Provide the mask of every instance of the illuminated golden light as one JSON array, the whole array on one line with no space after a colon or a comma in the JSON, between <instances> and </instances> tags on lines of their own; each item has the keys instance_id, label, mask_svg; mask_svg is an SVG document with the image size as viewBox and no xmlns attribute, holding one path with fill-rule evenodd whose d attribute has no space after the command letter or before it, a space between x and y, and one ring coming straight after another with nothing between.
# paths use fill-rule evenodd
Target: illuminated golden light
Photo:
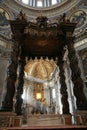
<instances>
[{"instance_id":1,"label":"illuminated golden light","mask_svg":"<svg viewBox=\"0 0 87 130\"><path fill-rule=\"evenodd\" d=\"M36 93L36 99L41 99L42 97L41 93Z\"/></svg>"}]
</instances>

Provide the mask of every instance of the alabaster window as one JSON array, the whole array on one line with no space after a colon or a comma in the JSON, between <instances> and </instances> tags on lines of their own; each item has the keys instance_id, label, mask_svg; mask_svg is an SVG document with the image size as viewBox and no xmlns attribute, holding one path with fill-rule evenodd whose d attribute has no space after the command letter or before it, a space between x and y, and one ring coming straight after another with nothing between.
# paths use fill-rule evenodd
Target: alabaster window
<instances>
[{"instance_id":1,"label":"alabaster window","mask_svg":"<svg viewBox=\"0 0 87 130\"><path fill-rule=\"evenodd\" d=\"M37 6L40 7L42 7L42 1L40 0L37 1Z\"/></svg>"},{"instance_id":2,"label":"alabaster window","mask_svg":"<svg viewBox=\"0 0 87 130\"><path fill-rule=\"evenodd\" d=\"M28 4L29 2L29 0L23 0L21 1L25 4Z\"/></svg>"},{"instance_id":3,"label":"alabaster window","mask_svg":"<svg viewBox=\"0 0 87 130\"><path fill-rule=\"evenodd\" d=\"M52 0L52 5L57 4L57 0Z\"/></svg>"}]
</instances>

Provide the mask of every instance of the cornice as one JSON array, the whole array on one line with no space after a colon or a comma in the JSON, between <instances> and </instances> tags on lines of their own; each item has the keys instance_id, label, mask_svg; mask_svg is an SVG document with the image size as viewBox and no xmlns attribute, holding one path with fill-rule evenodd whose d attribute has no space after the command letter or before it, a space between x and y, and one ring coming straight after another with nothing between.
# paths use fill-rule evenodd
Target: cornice
<instances>
[{"instance_id":1,"label":"cornice","mask_svg":"<svg viewBox=\"0 0 87 130\"><path fill-rule=\"evenodd\" d=\"M87 38L85 38L79 41L76 41L74 45L75 48L77 48L83 45L85 45L86 48L87 46L86 47L87 42Z\"/></svg>"},{"instance_id":2,"label":"cornice","mask_svg":"<svg viewBox=\"0 0 87 130\"><path fill-rule=\"evenodd\" d=\"M5 42L10 42L11 44L12 40L11 38L9 39L6 37L0 34L0 42L1 40Z\"/></svg>"},{"instance_id":3,"label":"cornice","mask_svg":"<svg viewBox=\"0 0 87 130\"><path fill-rule=\"evenodd\" d=\"M0 36L0 47L1 47L5 49L10 50L12 46L12 41L10 40L8 40Z\"/></svg>"}]
</instances>

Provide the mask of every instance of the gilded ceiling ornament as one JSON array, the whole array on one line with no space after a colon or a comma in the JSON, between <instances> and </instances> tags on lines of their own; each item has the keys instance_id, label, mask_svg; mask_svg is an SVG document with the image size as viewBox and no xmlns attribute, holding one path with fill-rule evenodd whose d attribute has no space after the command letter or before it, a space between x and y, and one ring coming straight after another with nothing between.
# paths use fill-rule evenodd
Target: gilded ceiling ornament
<instances>
[{"instance_id":1,"label":"gilded ceiling ornament","mask_svg":"<svg viewBox=\"0 0 87 130\"><path fill-rule=\"evenodd\" d=\"M39 59L37 59L37 56L35 59L31 61L32 60L28 61L28 62L25 67L25 73L27 73L27 78L29 76L33 76L31 77L37 78L43 80L49 79L52 75L52 74L54 71L56 67L56 65L54 61L52 60L54 59L48 60L47 57L44 61L42 57Z\"/></svg>"}]
</instances>

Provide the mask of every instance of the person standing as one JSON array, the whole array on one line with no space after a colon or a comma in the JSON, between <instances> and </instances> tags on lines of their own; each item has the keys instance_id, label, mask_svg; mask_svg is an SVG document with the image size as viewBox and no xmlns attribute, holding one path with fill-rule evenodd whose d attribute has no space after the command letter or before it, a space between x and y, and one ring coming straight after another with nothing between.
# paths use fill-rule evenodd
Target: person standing
<instances>
[{"instance_id":1,"label":"person standing","mask_svg":"<svg viewBox=\"0 0 87 130\"><path fill-rule=\"evenodd\" d=\"M36 101L36 114L40 113L41 105L40 100L38 98Z\"/></svg>"},{"instance_id":2,"label":"person standing","mask_svg":"<svg viewBox=\"0 0 87 130\"><path fill-rule=\"evenodd\" d=\"M42 101L41 106L41 114L47 114L47 104L46 99L45 97Z\"/></svg>"},{"instance_id":3,"label":"person standing","mask_svg":"<svg viewBox=\"0 0 87 130\"><path fill-rule=\"evenodd\" d=\"M33 95L32 106L32 111L31 112L32 114L36 113L36 100L34 96Z\"/></svg>"}]
</instances>

